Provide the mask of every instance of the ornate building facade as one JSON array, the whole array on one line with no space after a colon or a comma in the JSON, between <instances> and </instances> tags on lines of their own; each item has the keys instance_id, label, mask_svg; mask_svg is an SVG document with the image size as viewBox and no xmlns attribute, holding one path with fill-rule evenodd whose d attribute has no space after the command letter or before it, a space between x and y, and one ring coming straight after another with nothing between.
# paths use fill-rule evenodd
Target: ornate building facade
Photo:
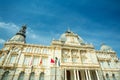
<instances>
[{"instance_id":1,"label":"ornate building facade","mask_svg":"<svg viewBox=\"0 0 120 80\"><path fill-rule=\"evenodd\" d=\"M26 34L25 36L26 30L26 26L22 26L22 27L19 32L10 39L9 40L5 42L4 46L0 51L0 80L120 80L120 62L117 56L115 51L110 47L104 44L102 45L101 46L100 50L95 50L94 46L91 44L85 43L81 37L77 34L69 30L62 34L59 40L54 40L52 41L50 46L31 44L26 43Z\"/></svg>"}]
</instances>

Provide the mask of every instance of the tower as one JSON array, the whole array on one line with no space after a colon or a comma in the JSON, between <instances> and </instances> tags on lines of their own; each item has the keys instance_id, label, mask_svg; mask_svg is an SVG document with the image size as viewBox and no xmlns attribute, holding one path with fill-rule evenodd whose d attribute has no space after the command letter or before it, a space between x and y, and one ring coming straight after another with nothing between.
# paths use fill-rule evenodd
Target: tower
<instances>
[{"instance_id":1,"label":"tower","mask_svg":"<svg viewBox=\"0 0 120 80\"><path fill-rule=\"evenodd\" d=\"M16 33L12 38L7 41L9 43L18 43L16 42L22 43L26 43L26 34L25 36L26 32L26 27L27 29L26 25L23 25L21 29L20 28L19 32Z\"/></svg>"}]
</instances>

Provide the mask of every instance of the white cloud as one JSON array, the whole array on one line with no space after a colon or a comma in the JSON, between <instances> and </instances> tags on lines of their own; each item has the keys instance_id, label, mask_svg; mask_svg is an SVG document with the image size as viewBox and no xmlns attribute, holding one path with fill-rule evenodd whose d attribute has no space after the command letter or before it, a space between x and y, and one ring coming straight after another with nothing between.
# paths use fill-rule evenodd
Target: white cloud
<instances>
[{"instance_id":1,"label":"white cloud","mask_svg":"<svg viewBox=\"0 0 120 80\"><path fill-rule=\"evenodd\" d=\"M10 23L0 22L0 29L3 30L4 30L8 33L14 34L19 31L20 27L19 29L19 26L13 23ZM27 34L28 38L34 40L35 39L39 39L39 36L35 34L33 30L30 28L28 28L27 31L26 36ZM3 38L2 40L1 38L1 43L4 42ZM1 33L4 34L6 33Z\"/></svg>"},{"instance_id":2,"label":"white cloud","mask_svg":"<svg viewBox=\"0 0 120 80\"><path fill-rule=\"evenodd\" d=\"M26 35L27 35L27 40L30 43L34 44L35 43L35 44L43 44L43 45L47 45L50 44L50 41L51 41L51 36L46 36L46 35L44 35L44 33L40 34L40 33L36 33L37 32L32 29L30 27L27 29L27 34ZM42 35L43 34L43 35Z\"/></svg>"},{"instance_id":3,"label":"white cloud","mask_svg":"<svg viewBox=\"0 0 120 80\"><path fill-rule=\"evenodd\" d=\"M14 33L18 31L19 30L19 26L15 25L14 23L10 23L0 22L0 28L3 29L7 30L9 32Z\"/></svg>"},{"instance_id":4,"label":"white cloud","mask_svg":"<svg viewBox=\"0 0 120 80\"><path fill-rule=\"evenodd\" d=\"M33 39L39 39L39 37L36 33L35 35L35 31L34 31L30 28L28 28L26 34L27 36L28 34L28 38Z\"/></svg>"},{"instance_id":5,"label":"white cloud","mask_svg":"<svg viewBox=\"0 0 120 80\"><path fill-rule=\"evenodd\" d=\"M26 34L27 37L26 38L27 43L30 43L35 44L33 43L38 44L44 44L42 45L47 44L49 44L51 40L51 37L49 36L45 36L43 31L43 35L38 32L37 34L37 32L32 29L34 28L27 27ZM4 32L1 33L2 37L1 35L0 44L1 44L5 42L5 40L7 40L11 38L13 35L14 37L14 33L15 34L19 31L20 27L17 25L13 23L10 23L0 22L0 29ZM4 39L2 36L4 36L4 34L8 37L4 37Z\"/></svg>"},{"instance_id":6,"label":"white cloud","mask_svg":"<svg viewBox=\"0 0 120 80\"><path fill-rule=\"evenodd\" d=\"M5 40L4 39L0 39L0 44L6 43L5 42Z\"/></svg>"}]
</instances>

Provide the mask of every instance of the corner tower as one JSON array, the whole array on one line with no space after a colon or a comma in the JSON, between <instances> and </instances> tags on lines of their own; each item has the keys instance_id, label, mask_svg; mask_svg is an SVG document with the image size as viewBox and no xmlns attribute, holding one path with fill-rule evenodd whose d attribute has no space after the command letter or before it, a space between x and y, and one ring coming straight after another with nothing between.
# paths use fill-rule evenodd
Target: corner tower
<instances>
[{"instance_id":1,"label":"corner tower","mask_svg":"<svg viewBox=\"0 0 120 80\"><path fill-rule=\"evenodd\" d=\"M26 25L23 25L21 29L20 28L19 32L16 33L11 39L6 42L10 43L18 43L16 42L22 43L26 43L26 27L27 29Z\"/></svg>"}]
</instances>

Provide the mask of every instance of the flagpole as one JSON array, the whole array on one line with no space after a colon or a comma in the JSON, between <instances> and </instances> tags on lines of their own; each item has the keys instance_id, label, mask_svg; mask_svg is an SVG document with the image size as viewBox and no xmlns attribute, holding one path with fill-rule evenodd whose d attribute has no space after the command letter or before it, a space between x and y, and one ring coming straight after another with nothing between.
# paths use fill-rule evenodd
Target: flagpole
<instances>
[{"instance_id":1,"label":"flagpole","mask_svg":"<svg viewBox=\"0 0 120 80\"><path fill-rule=\"evenodd\" d=\"M55 80L56 80L56 64L55 66Z\"/></svg>"},{"instance_id":2,"label":"flagpole","mask_svg":"<svg viewBox=\"0 0 120 80\"><path fill-rule=\"evenodd\" d=\"M56 56L55 59L55 80L56 80L56 74L57 62L58 58Z\"/></svg>"}]
</instances>

